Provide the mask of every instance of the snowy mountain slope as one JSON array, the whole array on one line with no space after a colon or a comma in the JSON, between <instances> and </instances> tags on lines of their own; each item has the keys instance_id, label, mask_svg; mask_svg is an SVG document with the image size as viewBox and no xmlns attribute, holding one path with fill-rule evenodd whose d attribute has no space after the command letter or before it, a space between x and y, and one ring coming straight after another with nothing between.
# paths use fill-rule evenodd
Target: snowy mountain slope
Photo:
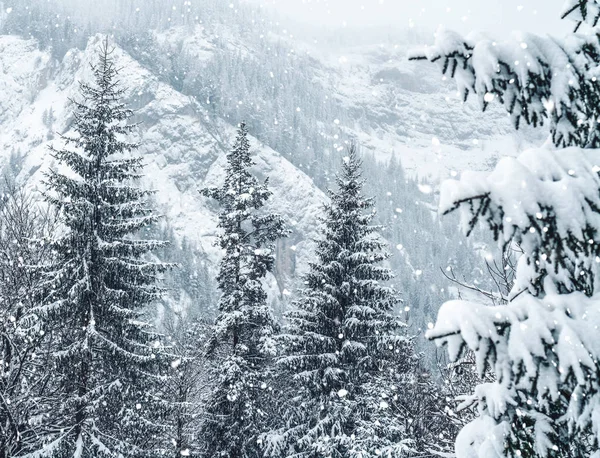
<instances>
[{"instance_id":1,"label":"snowy mountain slope","mask_svg":"<svg viewBox=\"0 0 600 458\"><path fill-rule=\"evenodd\" d=\"M473 99L464 103L460 100L452 82L442 81L437 72L430 64L408 61L409 44L394 44L391 39L377 45L329 46L280 31L258 27L242 36L224 27L215 36L205 27L176 27L153 34L161 54L179 57L184 63L164 62L158 71L171 74L174 84L181 83L185 92L196 96L208 86L222 86L217 98L220 114L231 119L256 118L263 131L278 129L293 137L307 125L316 130L325 140L321 147L326 155L343 149L343 138L356 138L364 150L374 153L377 158L387 160L394 151L408 170L420 176L430 176L436 179L447 177L450 171L466 169L488 169L501 155L514 155L531 145L540 143L546 135L545 130L534 131L527 129L515 133L508 116L500 107L492 103L485 117ZM298 155L297 147L305 148L301 141L291 146L271 139L274 147L282 152ZM188 72L189 66L196 66L197 77ZM217 72L221 82L205 76ZM204 78L199 88L193 80ZM237 67L242 67L245 74L240 75ZM295 112L300 113L300 120L293 116ZM268 141L269 133L260 135ZM267 93L270 100L263 100ZM204 97L197 98L204 104Z\"/></svg>"},{"instance_id":2,"label":"snowy mountain slope","mask_svg":"<svg viewBox=\"0 0 600 458\"><path fill-rule=\"evenodd\" d=\"M220 253L213 245L217 231L216 206L199 195L198 188L217 184L223 173L224 152L228 149L235 132L234 127L218 119L213 119L191 98L183 95L158 79L121 49L116 48L115 53L125 94L125 101L136 110L135 120L140 122L135 139L141 143L140 151L146 162L144 185L157 191L155 197L160 212L164 214L177 235L198 243L204 250L215 267ZM0 83L4 89L1 96L0 141L3 166L18 161L19 181L35 191L43 190L43 174L54 162L47 148L49 144L61 145L60 137L54 138L52 132L67 133L71 117L70 98L78 98L78 81L90 80L90 63L95 62L100 36L93 37L84 51L70 51L61 62L55 62L33 42L3 35L0 39ZM293 235L281 245L278 256L278 291L282 291L289 276L306 264L309 250L294 250L289 247L302 247L317 233L316 216L325 196L312 184L312 180L273 150L254 141L258 175L269 176L273 195L272 205L291 223Z\"/></svg>"},{"instance_id":3,"label":"snowy mountain slope","mask_svg":"<svg viewBox=\"0 0 600 458\"><path fill-rule=\"evenodd\" d=\"M51 3L40 0L10 0L11 12L0 19L0 29L25 37L34 36L62 61L64 50L87 43L87 34L110 30L122 47L158 79L180 92L193 97L213 114L233 124L245 119L256 136L307 172L322 189L328 180L309 165L342 148L349 136L357 138L365 149L386 160L392 151L399 154L405 167L419 175L446 176L451 170L489 168L499 155L515 153L545 137L544 131L514 133L505 113L492 103L488 115L483 117L473 100L463 104L457 99L454 87L450 82L443 83L436 69L426 64L407 61L407 52L412 46L427 44L431 37L418 30L351 30L319 31L286 24L265 9L244 3L201 0L181 9L159 2L151 8L136 8L130 1L98 0L96 8L87 2L61 0ZM329 160L328 169L337 161Z\"/></svg>"},{"instance_id":4,"label":"snowy mountain slope","mask_svg":"<svg viewBox=\"0 0 600 458\"><path fill-rule=\"evenodd\" d=\"M206 184L216 184L222 173L223 152L229 149L237 122L246 120L253 135L259 174L270 176L274 195L272 205L286 217L295 233L279 245L277 273L269 282L275 307L286 303L285 292L293 292L312 252L309 240L319 232L316 222L325 187L333 186L332 178L349 139L357 139L362 150L385 162L394 155L412 175L434 177L424 189L436 190L436 180L466 169L488 169L500 155L515 154L544 133L523 132L515 136L506 116L498 109L483 117L474 103L460 104L450 83L440 82L436 69L406 61L407 42L371 44L319 46L306 38L287 33L259 12L244 16L214 3L216 10L187 25L152 26L148 29L131 31L121 24L112 26L127 99L141 124L136 134L147 162L145 185L157 190L155 201L178 239L187 238L201 246L213 274L219 254L214 246L217 208L214 203L199 196L197 189ZM0 87L5 89L0 95L0 162L16 170L22 182L39 191L44 170L52 164L46 145L60 142L53 132L66 133L70 125L69 97L77 96L77 81L90 78L89 64L100 36L92 35L91 43L78 37L66 54L56 48L68 49L65 44L42 50L34 41L7 36L0 37ZM377 196L379 214L386 225L391 246L404 246L390 262L399 275L396 283L422 316L415 319L417 328L428 322L444 298L447 282L438 269L453 264L462 272L471 272L482 260L475 254L466 256L455 228L446 230L429 209L436 207L433 192L421 193L414 184L398 186L392 174L377 176L386 167L368 162L368 192ZM48 45L64 38L60 33L49 37L41 23L36 29L25 16L13 28L21 36L29 36L28 29ZM424 218L433 224L419 225Z\"/></svg>"},{"instance_id":5,"label":"snowy mountain slope","mask_svg":"<svg viewBox=\"0 0 600 458\"><path fill-rule=\"evenodd\" d=\"M321 61L320 80L340 102L347 113L347 128L359 141L362 146L383 160L388 159L393 151L400 157L405 168L421 176L431 176L435 179L444 178L452 170L486 169L502 155L515 155L529 145L542 141L546 132L527 129L515 133L508 117L502 109L492 104L484 117L474 100L464 103L456 92L454 84L441 79L430 64L408 61L409 44L382 43L378 45L345 47L333 50L314 49L311 54Z\"/></svg>"}]
</instances>

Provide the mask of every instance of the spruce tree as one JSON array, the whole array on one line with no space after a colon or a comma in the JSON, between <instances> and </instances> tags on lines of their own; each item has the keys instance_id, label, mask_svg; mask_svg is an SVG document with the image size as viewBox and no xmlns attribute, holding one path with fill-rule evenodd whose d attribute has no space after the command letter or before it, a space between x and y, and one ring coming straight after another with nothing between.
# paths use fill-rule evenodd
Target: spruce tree
<instances>
[{"instance_id":1,"label":"spruce tree","mask_svg":"<svg viewBox=\"0 0 600 458\"><path fill-rule=\"evenodd\" d=\"M119 85L117 68L107 38L99 49L99 63L92 66L94 82L80 84L81 101L72 100L74 108L73 135L63 137L65 148L51 150L60 167L51 169L47 175L47 201L59 209L64 232L53 244L56 259L46 273L47 296L36 312L45 315L53 334L53 404L48 416L42 420L45 428L41 443L28 457L151 457L158 437L152 418L160 411L153 396L153 374L157 360L153 344L157 339L143 316L146 307L162 293L156 278L169 266L148 260L148 255L164 242L137 239L137 233L157 221L146 201L150 192L134 186L142 167L142 159L131 155L139 146L126 140L136 127L126 121L133 115L122 103L124 91Z\"/></svg>"},{"instance_id":2,"label":"spruce tree","mask_svg":"<svg viewBox=\"0 0 600 458\"><path fill-rule=\"evenodd\" d=\"M217 279L218 286L222 294L218 304L219 311L210 345L209 351L221 350L222 360L220 365L221 377L207 404L205 422L201 431L205 446L202 456L209 457L241 458L261 456L259 435L264 429L268 405L261 401L267 392L269 364L275 352L273 336L276 327L263 285L264 278L273 269L276 240L287 235L285 224L279 215L265 212L263 207L272 194L268 188L268 180L262 183L253 175L251 169L253 165L246 126L241 123L233 149L228 153L224 184L217 188L208 188L201 191L204 196L214 198L221 206L218 226L222 231L216 244L224 251Z\"/></svg>"},{"instance_id":3,"label":"spruce tree","mask_svg":"<svg viewBox=\"0 0 600 458\"><path fill-rule=\"evenodd\" d=\"M597 70L600 59L600 37L597 33L572 34L561 40L525 34L518 40L499 41L464 39L453 32L439 31L435 45L413 56L440 63L444 73L456 78L460 91L477 94L484 109L496 99L506 108L518 128L520 121L537 126L550 119L550 141L542 148L526 151L518 157L503 158L489 175L465 172L460 178L442 184L440 207L441 213L460 212L463 230L470 234L479 222L492 232L501 249L516 246L521 252L508 302L504 307L490 307L485 303L453 300L443 305L427 337L447 346L451 360L460 361L467 351L473 351L480 375L491 374L494 380L479 384L465 403L476 407L478 416L461 430L456 442L457 458L524 457L573 458L599 456L600 420L598 413L600 398L600 349L597 343L597 330L600 325L600 298L598 294L598 264L600 260L600 156L596 148L600 145L598 124L600 93ZM567 0L563 15L582 24L596 25L600 10L596 0Z\"/></svg>"},{"instance_id":4,"label":"spruce tree","mask_svg":"<svg viewBox=\"0 0 600 458\"><path fill-rule=\"evenodd\" d=\"M392 286L388 286L393 273L382 264L389 256L385 241L377 234L380 228L371 224L374 215L372 199L362 196L361 164L353 145L337 179L338 190L330 193L331 203L326 205L323 220L323 236L317 243L316 259L305 278L305 288L293 311L288 313L289 327L280 339L286 352L277 362L284 371L281 377L286 381L293 380L288 408L283 410L281 427L267 436L267 452L272 456L325 457L343 457L408 456L418 448L417 438L424 441L436 432L435 427L422 428L431 412L432 404L417 413L415 401L431 402L431 384L422 380L412 342L402 330L405 325L399 317L400 298Z\"/></svg>"}]
</instances>

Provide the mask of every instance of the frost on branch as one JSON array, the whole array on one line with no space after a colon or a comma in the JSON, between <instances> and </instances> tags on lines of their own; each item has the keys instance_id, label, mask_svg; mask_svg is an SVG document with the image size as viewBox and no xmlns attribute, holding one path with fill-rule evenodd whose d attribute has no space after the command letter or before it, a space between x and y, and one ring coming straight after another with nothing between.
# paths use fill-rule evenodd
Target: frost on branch
<instances>
[{"instance_id":1,"label":"frost on branch","mask_svg":"<svg viewBox=\"0 0 600 458\"><path fill-rule=\"evenodd\" d=\"M443 213L460 210L463 229L469 233L478 221L487 225L501 245L517 244L523 252L518 264L515 284L508 304L499 308L465 301L451 301L442 306L435 326L426 336L440 345L446 345L451 359L455 361L468 349L475 354L479 373L492 373L496 381L480 384L463 405L476 405L480 416L464 428L456 441L457 458L512 457L519 456L556 457L590 456L600 433L600 387L598 359L600 344L597 336L600 319L600 295L596 294L595 279L597 268L600 219L600 154L598 150L571 148L560 150L543 148L526 151L518 158L503 158L492 173L464 173L460 180L450 180L443 184L440 208Z\"/></svg>"},{"instance_id":2,"label":"frost on branch","mask_svg":"<svg viewBox=\"0 0 600 458\"><path fill-rule=\"evenodd\" d=\"M533 443L527 444L539 456L558 456L558 425L562 423L571 431L591 431L596 437L600 437L600 394L598 390L598 357L600 353L600 341L597 336L600 319L600 295L589 298L580 292L562 295L550 294L541 299L525 294L503 307L490 307L464 301L452 301L445 304L439 312L437 325L426 335L441 345L447 345L451 359L456 360L466 347L476 354L478 368L482 373L487 365L497 377L497 382L478 385L472 400L478 403L480 417L463 429L456 444L475 444L476 454L470 455L457 448L458 456L503 457L504 441L519 443L520 437L512 437L510 425L516 419L535 431Z\"/></svg>"},{"instance_id":3,"label":"frost on branch","mask_svg":"<svg viewBox=\"0 0 600 458\"><path fill-rule=\"evenodd\" d=\"M562 293L582 291L591 296L593 290L595 272L597 265L596 257L600 255L600 193L600 151L571 148L560 150L543 148L526 151L519 158L503 158L492 173L465 172L459 181L450 180L442 184L440 210L445 213L459 209L463 228L468 234L479 220L487 225L501 245L517 242L525 253L518 263L516 279L512 293L513 297L525 290L534 295L539 295L542 291Z\"/></svg>"},{"instance_id":4,"label":"frost on branch","mask_svg":"<svg viewBox=\"0 0 600 458\"><path fill-rule=\"evenodd\" d=\"M541 37L530 34L519 34L507 41L498 42L475 35L464 37L454 32L442 29L437 32L434 45L413 52L410 60L425 60L438 63L443 74L456 80L458 90L466 100L470 93L476 94L484 111L496 97L511 116L514 126L518 129L522 122L537 127L549 120L552 140L555 145L562 147L572 146L599 147L600 143L596 122L599 116L600 93L597 78L600 59L600 42L597 35L573 34L560 41L552 37Z\"/></svg>"}]
</instances>

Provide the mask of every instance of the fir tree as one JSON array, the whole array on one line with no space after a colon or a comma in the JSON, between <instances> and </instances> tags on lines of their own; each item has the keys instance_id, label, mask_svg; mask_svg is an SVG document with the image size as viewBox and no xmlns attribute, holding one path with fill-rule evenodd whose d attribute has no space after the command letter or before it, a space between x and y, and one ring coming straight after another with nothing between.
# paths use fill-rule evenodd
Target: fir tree
<instances>
[{"instance_id":1,"label":"fir tree","mask_svg":"<svg viewBox=\"0 0 600 458\"><path fill-rule=\"evenodd\" d=\"M386 284L392 279L392 272L381 264L389 257L385 242L378 234L379 227L371 225L373 201L362 196L361 164L353 145L337 179L338 191L330 192L331 202L325 209L323 237L318 241L316 256L305 279L306 288L287 317L290 321L288 332L280 337L286 353L278 362L284 373L282 377L296 382L292 387L291 408L283 410L284 426L268 436L268 452L271 456L336 457L406 456L418 448L417 438L426 441L435 431L435 426L411 435L425 423L425 408L418 413L409 406L420 397L427 403L432 399L423 388L432 384L423 382L411 341L401 331L404 325L397 314L400 300L396 291Z\"/></svg>"},{"instance_id":2,"label":"fir tree","mask_svg":"<svg viewBox=\"0 0 600 458\"><path fill-rule=\"evenodd\" d=\"M220 457L239 458L260 456L259 436L267 419L265 411L267 407L261 400L266 392L268 366L276 350L272 337L276 326L270 309L267 304L267 296L262 283L266 275L273 270L276 240L287 235L285 225L280 215L263 212L263 207L272 194L268 189L268 179L263 183L253 176L250 169L253 165L246 126L242 123L232 150L228 154L225 180L221 187L202 190L202 195L213 198L220 204L219 227L222 231L217 243L224 251L217 280L222 294L219 303L219 311L209 350L214 351L220 346L226 355L220 365L221 375L219 382L207 404L205 423L202 432L205 445L203 456L210 458Z\"/></svg>"},{"instance_id":3,"label":"fir tree","mask_svg":"<svg viewBox=\"0 0 600 458\"><path fill-rule=\"evenodd\" d=\"M81 83L82 101L74 101L74 136L63 137L67 147L51 150L62 170L51 169L47 176L47 201L58 208L65 231L54 243L55 259L47 274L47 295L38 313L46 315L53 334L54 403L47 419L43 420L46 430L41 443L29 456L60 457L92 457L151 456L157 437L151 418L157 411L152 386L154 381L148 374L153 371L157 360L152 344L156 337L143 319L144 308L161 294L156 277L169 266L145 260L145 256L164 244L159 241L137 240L134 235L157 220L145 201L150 192L135 187L134 183L140 176L142 158L129 156L139 146L125 139L136 127L126 122L133 114L122 104L124 89L120 88L114 59L107 38L99 51L99 64L93 67L94 84Z\"/></svg>"},{"instance_id":4,"label":"fir tree","mask_svg":"<svg viewBox=\"0 0 600 458\"><path fill-rule=\"evenodd\" d=\"M524 123L536 127L542 126L549 120L552 143L558 147L578 146L588 148L600 147L600 132L597 121L600 117L600 84L595 71L600 61L600 38L595 34L571 34L562 40L526 34L519 40L494 41L490 39L478 40L474 36L465 38L453 31L441 30L436 35L435 44L412 54L411 59L435 61L440 67L443 74L456 79L458 90L466 100L470 94L475 94L484 110L497 99L510 115L516 130ZM582 20L595 24L599 9L597 2L589 0L568 0L563 16L575 19L580 25Z\"/></svg>"},{"instance_id":5,"label":"fir tree","mask_svg":"<svg viewBox=\"0 0 600 458\"><path fill-rule=\"evenodd\" d=\"M506 107L518 127L521 120L535 126L550 118L551 141L542 148L526 151L517 158L503 158L489 176L464 172L460 179L443 183L439 209L443 214L459 210L464 231L470 234L480 221L492 233L502 249L515 246L521 251L507 305L489 308L486 303L451 301L442 306L435 327L428 332L429 338L447 346L451 360L460 361L467 351L473 351L480 375L489 374L493 380L478 385L465 403L476 407L478 416L462 429L455 443L458 458L542 457L563 458L599 456L600 349L597 344L597 331L600 320L598 289L598 263L600 259L600 164L598 127L600 91L596 70L600 61L600 40L597 34L572 34L561 41L548 37L525 35L518 41L498 42L465 40L450 32L440 32L435 45L419 56L441 63L443 72L455 76L465 95L476 92L485 107L496 98ZM563 16L577 20L578 27L584 23L596 25L600 11L596 0L567 0Z\"/></svg>"}]
</instances>

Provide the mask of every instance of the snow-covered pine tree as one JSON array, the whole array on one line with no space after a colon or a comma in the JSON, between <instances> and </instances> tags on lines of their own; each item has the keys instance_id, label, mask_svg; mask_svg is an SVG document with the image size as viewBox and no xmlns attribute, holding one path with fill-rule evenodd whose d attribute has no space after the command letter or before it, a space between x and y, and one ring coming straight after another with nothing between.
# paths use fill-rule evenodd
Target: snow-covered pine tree
<instances>
[{"instance_id":1,"label":"snow-covered pine tree","mask_svg":"<svg viewBox=\"0 0 600 458\"><path fill-rule=\"evenodd\" d=\"M442 29L436 32L436 44L411 53L411 60L427 60L438 63L443 74L455 79L460 92L466 100L471 92L478 97L484 111L497 98L509 113L516 129L523 123L537 127L543 125L549 118L552 141L556 147L576 146L590 148L600 147L600 134L597 121L600 117L600 81L595 74L600 58L600 37L595 34L572 34L561 40L555 38L523 34L508 41L481 40L475 35L465 38L454 32ZM583 16L587 22L595 23L599 6L595 1L586 0L567 0L564 15L580 21Z\"/></svg>"},{"instance_id":2,"label":"snow-covered pine tree","mask_svg":"<svg viewBox=\"0 0 600 458\"><path fill-rule=\"evenodd\" d=\"M595 413L599 399L598 359L600 352L595 334L600 323L600 299L596 293L597 262L600 258L600 176L600 153L596 150L544 148L525 152L518 159L508 158L502 160L490 176L465 172L460 181L445 183L442 189L441 212L460 209L463 227L468 231L480 220L487 225L502 245L514 242L523 250L509 302L506 306L492 307L473 302L453 301L446 303L440 311L436 325L427 335L441 344L447 344L451 359L457 360L466 348L475 352L480 374L487 368L497 377L495 382L479 384L470 401L478 406L479 418L464 428L457 440L458 457L588 457L596 447L598 423Z\"/></svg>"},{"instance_id":3,"label":"snow-covered pine tree","mask_svg":"<svg viewBox=\"0 0 600 458\"><path fill-rule=\"evenodd\" d=\"M222 187L202 189L202 195L215 199L221 206L218 225L222 232L216 244L224 251L217 280L221 295L214 333L211 339L209 351L216 351L218 346L223 359L219 365L221 377L207 404L202 434L205 447L201 456L208 458L246 458L262 456L260 451L259 436L264 430L269 404L263 401L267 391L269 365L275 353L273 334L276 327L263 285L264 278L274 267L275 241L288 234L284 221L279 215L265 212L263 207L272 194L268 188L268 180L261 182L253 175L251 169L253 164L246 125L241 123L233 149L228 153L225 179Z\"/></svg>"},{"instance_id":4,"label":"snow-covered pine tree","mask_svg":"<svg viewBox=\"0 0 600 458\"><path fill-rule=\"evenodd\" d=\"M436 324L428 333L429 338L447 346L451 359L458 360L466 348L474 352L480 373L490 370L496 381L480 384L467 402L477 407L480 416L463 428L456 441L458 458L543 457L599 457L600 423L600 348L597 337L600 315L597 274L600 255L600 151L591 148L598 146L598 103L600 95L596 72L600 59L598 34L570 35L564 41L525 35L515 42L505 43L487 41L471 42L448 32L438 32L436 45L421 55L433 61L441 61L444 72L456 77L462 91L477 93L485 105L496 97L503 103L518 125L519 118L535 126L547 117L551 119L551 142L541 148L524 152L520 157L502 159L491 174L468 172L442 186L440 209L443 214L459 209L463 227L468 234L479 221L489 228L502 248L515 244L522 250L508 304L500 307L465 301L452 301L442 305ZM568 0L564 15L594 24L598 16L598 2Z\"/></svg>"},{"instance_id":5,"label":"snow-covered pine tree","mask_svg":"<svg viewBox=\"0 0 600 458\"><path fill-rule=\"evenodd\" d=\"M46 274L47 297L36 312L45 316L53 335L53 404L48 416L43 419L44 431L36 448L30 450L29 457L152 457L158 430L152 419L161 412L160 405L153 396L154 372L158 359L152 344L157 341L150 325L143 321L144 309L162 293L156 279L169 265L148 260L146 255L164 244L159 241L139 240L135 235L157 220L145 199L152 192L140 189L133 184L140 176L143 159L129 155L139 146L125 139L136 127L127 123L132 114L122 103L124 91L119 85L117 70L107 38L99 48L99 63L92 66L94 80L92 84L81 83L81 101L74 100L74 136L64 136L65 148L51 150L61 169L51 169L47 175L47 201L60 210L59 219L66 230L53 244L56 259Z\"/></svg>"},{"instance_id":6,"label":"snow-covered pine tree","mask_svg":"<svg viewBox=\"0 0 600 458\"><path fill-rule=\"evenodd\" d=\"M362 196L361 164L356 149L353 145L344 159L341 173L337 178L338 191L330 191L331 204L326 205L323 220L323 236L317 243L316 259L305 278L305 288L293 311L288 313L289 327L279 338L286 352L278 361L291 393L281 414L283 424L266 436L267 452L269 456L368 458L379 456L402 457L424 448L424 443L442 432L436 416L431 383L417 363L411 340L402 330L405 326L399 317L400 300L396 291L388 283L392 276L391 271L381 264L389 257L385 242L378 234L378 227L370 224L374 216L372 199Z\"/></svg>"}]
</instances>

